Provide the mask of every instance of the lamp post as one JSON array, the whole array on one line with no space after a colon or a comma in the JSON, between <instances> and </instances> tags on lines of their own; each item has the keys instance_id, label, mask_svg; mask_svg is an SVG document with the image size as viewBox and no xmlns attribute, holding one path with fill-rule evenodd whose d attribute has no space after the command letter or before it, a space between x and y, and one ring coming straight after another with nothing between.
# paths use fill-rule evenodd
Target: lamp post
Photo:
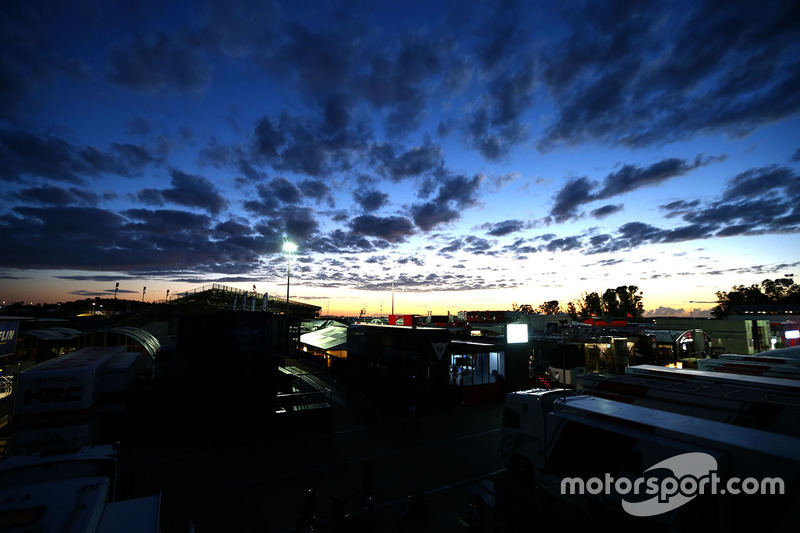
<instances>
[{"instance_id":1,"label":"lamp post","mask_svg":"<svg viewBox=\"0 0 800 533\"><path fill-rule=\"evenodd\" d=\"M291 253L297 250L297 245L292 242L288 240L284 242L283 249L287 254L287 286L286 303L286 307L285 314L288 315L289 311L290 282L290 273Z\"/></svg>"}]
</instances>

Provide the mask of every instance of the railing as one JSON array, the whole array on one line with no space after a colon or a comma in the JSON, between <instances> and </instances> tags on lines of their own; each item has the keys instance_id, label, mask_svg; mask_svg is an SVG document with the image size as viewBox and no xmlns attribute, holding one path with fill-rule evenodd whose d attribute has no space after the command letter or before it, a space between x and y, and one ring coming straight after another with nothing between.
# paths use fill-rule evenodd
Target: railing
<instances>
[{"instance_id":1,"label":"railing","mask_svg":"<svg viewBox=\"0 0 800 533\"><path fill-rule=\"evenodd\" d=\"M168 303L178 303L180 300L187 299L199 294L213 292L232 296L251 295L252 291L245 290L216 283L213 283L181 293L176 293L175 298L170 300ZM268 310L272 311L285 309L287 301L285 297L268 294ZM289 300L289 305L293 308L313 310L321 309L321 307L293 300ZM232 305L234 300L231 300L227 305ZM261 306L257 304L257 309L260 310ZM166 303L166 300L161 301Z\"/></svg>"},{"instance_id":2,"label":"railing","mask_svg":"<svg viewBox=\"0 0 800 533\"><path fill-rule=\"evenodd\" d=\"M13 376L2 376L0 379L0 398L11 394L13 385Z\"/></svg>"},{"instance_id":3,"label":"railing","mask_svg":"<svg viewBox=\"0 0 800 533\"><path fill-rule=\"evenodd\" d=\"M287 412L325 408L329 408L331 404L330 397L331 392L328 388L324 390L320 390L292 393L277 395L278 409Z\"/></svg>"}]
</instances>

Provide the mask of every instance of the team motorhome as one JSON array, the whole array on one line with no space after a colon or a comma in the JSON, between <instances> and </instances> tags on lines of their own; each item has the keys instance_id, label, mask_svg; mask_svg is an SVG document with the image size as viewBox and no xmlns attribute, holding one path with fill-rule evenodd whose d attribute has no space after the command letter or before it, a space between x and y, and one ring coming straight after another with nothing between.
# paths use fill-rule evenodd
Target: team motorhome
<instances>
[{"instance_id":1,"label":"team motorhome","mask_svg":"<svg viewBox=\"0 0 800 533\"><path fill-rule=\"evenodd\" d=\"M501 455L507 468L522 476L532 478L538 488L592 514L613 519L634 519L623 511L624 497L617 493L562 494L562 482L576 479L623 479L636 480L650 476L648 469L665 461L687 454L702 453L712 457L721 478L781 478L785 491L784 496L746 496L759 505L748 507L739 496L715 494L699 496L697 501L650 518L679 529L701 526L717 530L729 530L740 524L783 527L792 520L790 513L800 511L798 496L800 489L800 439L595 397L578 395L573 391L561 389L535 390L510 393L506 398L501 441Z\"/></svg>"}]
</instances>

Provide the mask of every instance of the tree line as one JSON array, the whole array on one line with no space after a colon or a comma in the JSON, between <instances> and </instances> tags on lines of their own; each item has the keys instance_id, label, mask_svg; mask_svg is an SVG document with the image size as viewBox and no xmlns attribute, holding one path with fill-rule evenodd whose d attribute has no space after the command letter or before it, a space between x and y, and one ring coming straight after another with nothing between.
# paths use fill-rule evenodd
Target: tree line
<instances>
[{"instance_id":1,"label":"tree line","mask_svg":"<svg viewBox=\"0 0 800 533\"><path fill-rule=\"evenodd\" d=\"M635 285L623 285L614 289L608 288L601 294L594 292L585 292L576 302L570 302L563 308L558 300L546 301L536 308L528 304L519 305L514 303L512 309L527 314L569 314L573 319L595 317L613 317L626 318L633 322L641 320L644 314L643 301L643 292ZM776 279L766 279L759 285L754 284L750 286L741 285L735 286L729 291L716 291L717 305L711 311L713 318L721 319L729 315L733 306L746 305L800 304L800 285L795 284L791 276Z\"/></svg>"},{"instance_id":2,"label":"tree line","mask_svg":"<svg viewBox=\"0 0 800 533\"><path fill-rule=\"evenodd\" d=\"M795 284L791 276L776 279L766 279L759 285L754 284L749 286L739 285L733 287L729 292L721 291L716 292L718 304L712 310L712 315L716 318L723 318L731 313L731 307L739 305L763 305L786 304L800 304L800 285Z\"/></svg>"},{"instance_id":3,"label":"tree line","mask_svg":"<svg viewBox=\"0 0 800 533\"><path fill-rule=\"evenodd\" d=\"M595 317L626 317L632 321L638 321L642 319L644 313L643 302L643 292L635 285L624 285L613 289L609 288L601 294L594 292L586 292L575 302L569 302L563 310L558 300L544 301L539 307L535 308L528 304L518 305L513 303L512 310L530 314L558 314L562 313L569 314L573 319Z\"/></svg>"}]
</instances>

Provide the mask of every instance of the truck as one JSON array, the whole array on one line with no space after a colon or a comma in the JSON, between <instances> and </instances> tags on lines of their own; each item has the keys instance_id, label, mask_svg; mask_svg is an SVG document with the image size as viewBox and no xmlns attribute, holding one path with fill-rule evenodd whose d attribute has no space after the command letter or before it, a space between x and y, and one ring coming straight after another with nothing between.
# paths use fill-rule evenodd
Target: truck
<instances>
[{"instance_id":1,"label":"truck","mask_svg":"<svg viewBox=\"0 0 800 533\"><path fill-rule=\"evenodd\" d=\"M683 369L664 367L653 365L638 365L626 367L625 375L650 376L657 376L668 380L683 381L692 381L699 384L713 382L734 384L753 389L761 390L766 393L781 392L796 395L800 394L800 380L783 378L761 375L697 369Z\"/></svg>"},{"instance_id":2,"label":"truck","mask_svg":"<svg viewBox=\"0 0 800 533\"><path fill-rule=\"evenodd\" d=\"M658 374L639 374L631 373L623 375L591 373L577 376L577 390L585 394L645 407L649 407L737 425L800 437L800 393L793 393L786 389L766 391L759 386L768 383L769 377L754 383L739 380L727 381L705 381L689 378L681 380L679 371L666 376Z\"/></svg>"},{"instance_id":3,"label":"truck","mask_svg":"<svg viewBox=\"0 0 800 533\"><path fill-rule=\"evenodd\" d=\"M161 508L161 494L125 499L120 496L116 446L102 445L69 450L58 453L43 452L12 456L0 461L0 527L4 531L76 531L96 533L115 532L158 532Z\"/></svg>"},{"instance_id":4,"label":"truck","mask_svg":"<svg viewBox=\"0 0 800 533\"><path fill-rule=\"evenodd\" d=\"M54 358L15 375L12 392L12 406L9 421L10 432L9 454L19 454L85 446L96 444L103 416L124 410L127 392L141 362L145 356L139 353L128 353L125 346L97 346L80 349L70 354Z\"/></svg>"},{"instance_id":5,"label":"truck","mask_svg":"<svg viewBox=\"0 0 800 533\"><path fill-rule=\"evenodd\" d=\"M505 467L518 478L532 484L539 490L608 525L619 524L646 526L657 523L673 530L705 529L720 531L737 529L744 524L763 530L789 528L800 512L800 438L768 432L576 393L566 389L533 389L509 393L506 398L503 415L500 448ZM714 481L712 476L729 483L735 480L780 480L782 493L767 496L704 491L689 498L683 484L695 480L695 490L703 479ZM669 490L674 486L681 487L679 495ZM649 506L651 514L641 512Z\"/></svg>"}]
</instances>

